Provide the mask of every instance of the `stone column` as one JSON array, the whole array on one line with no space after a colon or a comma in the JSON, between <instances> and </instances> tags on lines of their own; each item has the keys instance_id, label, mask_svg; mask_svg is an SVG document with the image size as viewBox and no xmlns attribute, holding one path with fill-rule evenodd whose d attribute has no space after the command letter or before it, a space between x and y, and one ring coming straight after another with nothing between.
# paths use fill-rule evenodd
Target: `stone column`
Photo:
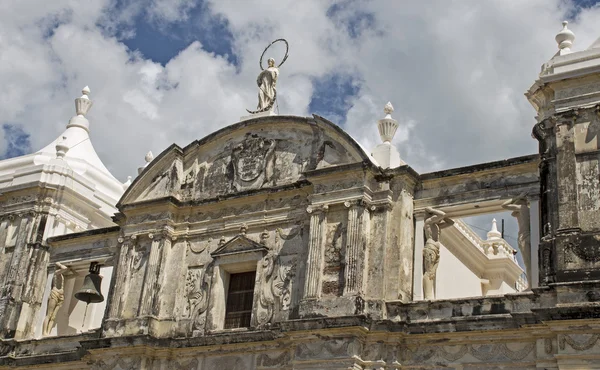
<instances>
[{"instance_id":1,"label":"stone column","mask_svg":"<svg viewBox=\"0 0 600 370\"><path fill-rule=\"evenodd\" d=\"M310 216L310 231L308 251L308 258L306 268L304 296L305 299L316 298L320 297L321 287L321 280L323 265L324 223L326 223L326 214L327 206L317 209L310 206L306 209Z\"/></svg>"},{"instance_id":2,"label":"stone column","mask_svg":"<svg viewBox=\"0 0 600 370\"><path fill-rule=\"evenodd\" d=\"M360 293L362 288L363 271L364 267L364 258L362 224L363 207L358 200L351 202L345 202L344 204L348 209L347 237L345 259L345 276L344 295L354 295Z\"/></svg>"},{"instance_id":3,"label":"stone column","mask_svg":"<svg viewBox=\"0 0 600 370\"><path fill-rule=\"evenodd\" d=\"M423 288L422 284L423 276L423 250L425 242L424 237L424 228L425 212L415 212L414 216L415 222L414 252L413 263L413 301L423 300Z\"/></svg>"},{"instance_id":4,"label":"stone column","mask_svg":"<svg viewBox=\"0 0 600 370\"><path fill-rule=\"evenodd\" d=\"M161 263L162 248L164 245L164 238L156 237L152 234L148 234L149 238L152 239L143 287L142 296L138 316L147 316L153 314L153 306L155 293L157 293L158 283L158 276Z\"/></svg>"},{"instance_id":5,"label":"stone column","mask_svg":"<svg viewBox=\"0 0 600 370\"><path fill-rule=\"evenodd\" d=\"M116 267L117 270L112 291L111 293L112 299L110 299L110 307L108 313L108 318L117 318L120 316L123 303L127 294L126 289L127 278L130 274L130 268L131 262L129 257L131 254L129 253L131 248L134 248L135 236L132 236L130 240L124 240L124 238L119 238L120 247L118 263Z\"/></svg>"}]
</instances>

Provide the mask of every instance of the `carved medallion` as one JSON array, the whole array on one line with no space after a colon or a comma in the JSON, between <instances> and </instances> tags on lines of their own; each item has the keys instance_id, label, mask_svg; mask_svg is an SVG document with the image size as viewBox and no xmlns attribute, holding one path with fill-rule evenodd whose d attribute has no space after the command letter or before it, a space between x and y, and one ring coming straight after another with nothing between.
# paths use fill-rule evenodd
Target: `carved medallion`
<instances>
[{"instance_id":1,"label":"carved medallion","mask_svg":"<svg viewBox=\"0 0 600 370\"><path fill-rule=\"evenodd\" d=\"M271 179L274 153L276 143L275 140L262 138L255 135L248 134L244 140L232 150L231 161L233 169L233 186L235 190L240 191L256 189L260 188Z\"/></svg>"}]
</instances>

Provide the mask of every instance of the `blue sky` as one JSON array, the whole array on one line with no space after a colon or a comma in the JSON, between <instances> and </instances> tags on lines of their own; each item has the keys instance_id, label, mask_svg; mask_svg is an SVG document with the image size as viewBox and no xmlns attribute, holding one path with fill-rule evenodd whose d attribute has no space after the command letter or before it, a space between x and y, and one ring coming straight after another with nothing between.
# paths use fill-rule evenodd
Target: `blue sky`
<instances>
[{"instance_id":1,"label":"blue sky","mask_svg":"<svg viewBox=\"0 0 600 370\"><path fill-rule=\"evenodd\" d=\"M94 105L88 115L93 145L107 168L122 181L135 173L149 149L156 155L173 143L183 146L237 120L256 105L256 81L260 53L273 39L286 38L290 44L290 56L281 70L277 86L279 113L305 116L316 113L340 125L369 150L380 142L375 122L383 116L383 105L391 100L400 126L393 142L407 163L420 173L536 153L538 144L531 137L535 113L523 94L537 78L540 67L557 52L555 37L565 19L576 36L574 50L584 50L600 36L600 2L595 0L480 0L411 2L382 0L199 0L95 0L91 2L65 0L3 0L0 5L0 158L20 156L42 148L61 134L74 111L73 100L89 84ZM468 220L483 237L490 226L490 217ZM274 47L266 56L280 59L284 50ZM516 235L514 221L507 216L508 235Z\"/></svg>"},{"instance_id":2,"label":"blue sky","mask_svg":"<svg viewBox=\"0 0 600 370\"><path fill-rule=\"evenodd\" d=\"M378 143L375 123L388 99L396 106L395 117L402 123L395 141L403 158L418 171L424 172L536 152L535 142L529 138L534 113L522 94L535 79L540 65L550 58L556 49L553 39L563 19L568 19L577 36L576 46L583 49L599 35L598 18L598 0L465 1L451 4L437 0L433 7L411 2L400 5L380 0L283 1L99 0L88 6L66 0L58 0L45 8L40 0L12 0L0 4L0 52L7 58L0 71L5 92L0 94L1 158L21 155L41 147L58 135L72 113L72 100L83 85L91 85L95 106L91 112L93 141L106 164L120 179L132 174L147 150L161 151L174 141L182 146L236 120L255 105L254 79L259 71L257 60L265 45L279 36L290 40L290 58L282 68L278 88L280 114L319 114L343 126L368 149ZM126 146L133 157L124 162L115 149ZM273 49L274 58L281 57L282 50Z\"/></svg>"}]
</instances>

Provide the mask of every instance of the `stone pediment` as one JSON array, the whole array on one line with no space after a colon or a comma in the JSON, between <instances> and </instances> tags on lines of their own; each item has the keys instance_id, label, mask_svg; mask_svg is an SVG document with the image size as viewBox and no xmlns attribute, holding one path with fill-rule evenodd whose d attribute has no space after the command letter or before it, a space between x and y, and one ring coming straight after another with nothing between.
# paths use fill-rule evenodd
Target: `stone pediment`
<instances>
[{"instance_id":1,"label":"stone pediment","mask_svg":"<svg viewBox=\"0 0 600 370\"><path fill-rule=\"evenodd\" d=\"M210 254L214 258L220 256L249 253L256 252L268 252L268 248L250 239L243 235L238 235L225 243L213 252Z\"/></svg>"},{"instance_id":2,"label":"stone pediment","mask_svg":"<svg viewBox=\"0 0 600 370\"><path fill-rule=\"evenodd\" d=\"M169 197L185 202L215 199L232 194L288 185L301 180L306 172L324 168L362 162L373 164L372 159L349 135L332 123L318 116L313 118L282 116L271 116L240 122L216 132L183 148L173 145L158 156L136 179L120 201L119 205Z\"/></svg>"}]
</instances>

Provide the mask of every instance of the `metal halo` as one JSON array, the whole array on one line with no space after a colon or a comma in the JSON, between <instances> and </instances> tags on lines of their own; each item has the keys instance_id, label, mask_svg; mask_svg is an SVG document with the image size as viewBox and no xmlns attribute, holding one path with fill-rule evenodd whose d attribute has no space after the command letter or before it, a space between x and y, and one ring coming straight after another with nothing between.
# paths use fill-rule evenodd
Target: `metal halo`
<instances>
[{"instance_id":1,"label":"metal halo","mask_svg":"<svg viewBox=\"0 0 600 370\"><path fill-rule=\"evenodd\" d=\"M261 70L264 70L262 63L264 55L269 48L274 44L277 42L284 42L286 46L286 52L284 57L280 64L276 67L278 68L282 65L283 65L287 58L288 58L289 46L288 41L282 38L281 39L277 39L272 42L266 47L261 55L260 59L259 64Z\"/></svg>"}]
</instances>

